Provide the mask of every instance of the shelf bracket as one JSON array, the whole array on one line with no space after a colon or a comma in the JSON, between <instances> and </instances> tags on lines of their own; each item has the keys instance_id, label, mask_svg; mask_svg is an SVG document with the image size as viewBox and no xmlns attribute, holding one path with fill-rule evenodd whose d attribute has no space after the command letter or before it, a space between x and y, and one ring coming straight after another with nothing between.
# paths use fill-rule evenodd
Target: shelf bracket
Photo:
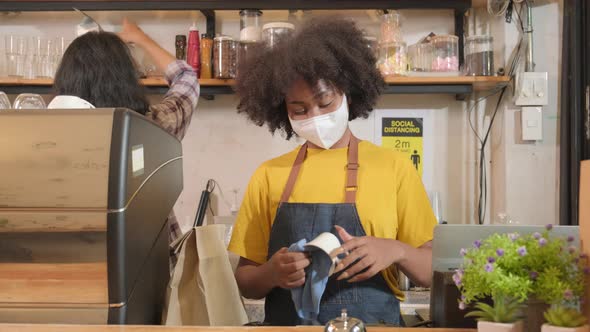
<instances>
[{"instance_id":1,"label":"shelf bracket","mask_svg":"<svg viewBox=\"0 0 590 332\"><path fill-rule=\"evenodd\" d=\"M464 62L464 19L466 11L457 9L454 11L455 23L455 35L458 36L458 48L459 64L460 68L463 66Z\"/></svg>"},{"instance_id":2,"label":"shelf bracket","mask_svg":"<svg viewBox=\"0 0 590 332\"><path fill-rule=\"evenodd\" d=\"M203 9L199 11L205 16L206 20L206 34L208 35L212 38L214 38L216 33L216 18L215 11L213 10L207 9Z\"/></svg>"}]
</instances>

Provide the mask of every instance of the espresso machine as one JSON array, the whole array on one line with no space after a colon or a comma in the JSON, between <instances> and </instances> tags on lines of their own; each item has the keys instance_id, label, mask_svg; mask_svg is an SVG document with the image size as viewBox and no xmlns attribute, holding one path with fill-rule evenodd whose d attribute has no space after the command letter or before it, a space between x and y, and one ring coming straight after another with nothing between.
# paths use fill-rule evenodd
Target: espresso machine
<instances>
[{"instance_id":1,"label":"espresso machine","mask_svg":"<svg viewBox=\"0 0 590 332\"><path fill-rule=\"evenodd\" d=\"M0 111L0 323L147 324L159 324L169 275L169 233L167 218L182 189L182 149L179 141L149 119L133 111L113 108L85 110L34 110Z\"/></svg>"}]
</instances>

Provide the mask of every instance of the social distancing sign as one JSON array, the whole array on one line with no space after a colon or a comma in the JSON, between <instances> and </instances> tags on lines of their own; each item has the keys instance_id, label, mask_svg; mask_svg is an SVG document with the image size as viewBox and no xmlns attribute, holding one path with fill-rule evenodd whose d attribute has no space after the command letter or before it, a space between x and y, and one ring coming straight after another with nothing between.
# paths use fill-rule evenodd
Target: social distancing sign
<instances>
[{"instance_id":1,"label":"social distancing sign","mask_svg":"<svg viewBox=\"0 0 590 332\"><path fill-rule=\"evenodd\" d=\"M396 150L406 156L412 163L422 178L423 170L423 154L424 149L423 144L424 133L423 118L382 117L382 133L381 131L382 146Z\"/></svg>"}]
</instances>

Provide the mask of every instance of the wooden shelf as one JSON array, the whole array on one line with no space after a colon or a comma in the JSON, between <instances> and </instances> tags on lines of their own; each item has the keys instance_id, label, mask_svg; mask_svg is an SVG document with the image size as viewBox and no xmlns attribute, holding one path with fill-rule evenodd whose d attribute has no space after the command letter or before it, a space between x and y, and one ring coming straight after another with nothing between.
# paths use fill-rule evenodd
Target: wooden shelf
<instances>
[{"instance_id":1,"label":"wooden shelf","mask_svg":"<svg viewBox=\"0 0 590 332\"><path fill-rule=\"evenodd\" d=\"M25 92L44 94L48 94L52 93L52 88L53 80L48 78L27 79L12 77L0 77L0 90L8 94L17 94ZM233 80L215 79L199 79L202 96L203 95L233 94L232 86L234 82ZM150 94L165 94L168 89L168 85L166 81L163 77L151 77L139 80L146 88Z\"/></svg>"},{"instance_id":2,"label":"wooden shelf","mask_svg":"<svg viewBox=\"0 0 590 332\"><path fill-rule=\"evenodd\" d=\"M226 79L199 79L199 82L202 87L217 86L231 86L234 84L234 80ZM141 83L145 86L152 87L164 87L168 86L166 80L162 77L149 77L151 78L140 79Z\"/></svg>"},{"instance_id":3,"label":"wooden shelf","mask_svg":"<svg viewBox=\"0 0 590 332\"><path fill-rule=\"evenodd\" d=\"M47 78L26 79L15 77L0 77L0 86L51 86L53 83L53 79ZM234 81L233 80L215 79L199 79L200 84L203 86L229 86L233 85ZM156 87L161 86L163 87L168 86L166 80L162 77L152 77L146 78L140 80L143 85Z\"/></svg>"},{"instance_id":4,"label":"wooden shelf","mask_svg":"<svg viewBox=\"0 0 590 332\"><path fill-rule=\"evenodd\" d=\"M445 9L454 11L454 34L459 36L459 59L463 59L464 14L473 5L482 6L485 0L333 0L293 0L289 1L265 0L173 0L166 1L148 0L115 0L111 1L101 0L0 0L0 11L70 11L75 7L82 10L101 10L105 11L128 10L200 10L206 19L207 33L215 36L215 10L239 10L245 8L254 8L262 10L313 9L321 10L334 9L346 10L371 9ZM484 90L506 82L476 81L454 81L419 79L415 78L404 81L393 80L384 91L390 94L422 94L426 93L453 94L460 96L464 96L480 89ZM25 81L16 84L9 82L4 84L0 82L0 86L5 92L14 94L23 91L42 93L51 93L50 82L37 80L31 81ZM233 93L230 81L204 80L201 85L201 95L206 96ZM147 78L144 83L150 93L166 93L166 85L161 81Z\"/></svg>"},{"instance_id":5,"label":"wooden shelf","mask_svg":"<svg viewBox=\"0 0 590 332\"><path fill-rule=\"evenodd\" d=\"M465 96L478 91L488 91L508 85L510 81L509 77L502 76L496 77L467 76L449 77L397 77L386 77L385 79L387 86L384 93L389 94L454 94L460 96ZM0 90L10 94L16 94L24 92L28 92L45 94L52 92L52 79L27 79L7 77L0 77ZM232 86L235 80L209 79L200 79L201 95L208 96L222 94L233 94ZM164 94L168 89L167 83L163 77L152 77L140 80L147 89L149 93L156 94Z\"/></svg>"},{"instance_id":6,"label":"wooden shelf","mask_svg":"<svg viewBox=\"0 0 590 332\"><path fill-rule=\"evenodd\" d=\"M466 76L444 77L405 77L396 76L392 77L385 77L385 80L388 85L442 85L468 85L472 86L473 91L488 91L498 87L498 88L506 86L510 82L510 78L506 76Z\"/></svg>"},{"instance_id":7,"label":"wooden shelf","mask_svg":"<svg viewBox=\"0 0 590 332\"><path fill-rule=\"evenodd\" d=\"M180 1L176 0L160 1L152 0L148 1L140 0L118 0L114 1L96 0L0 0L0 11L70 11L74 7L83 10L233 10L237 10L245 8L270 9L392 9L452 9L464 12L472 5L470 0L336 0L293 0L289 1L267 0L188 0Z\"/></svg>"}]
</instances>

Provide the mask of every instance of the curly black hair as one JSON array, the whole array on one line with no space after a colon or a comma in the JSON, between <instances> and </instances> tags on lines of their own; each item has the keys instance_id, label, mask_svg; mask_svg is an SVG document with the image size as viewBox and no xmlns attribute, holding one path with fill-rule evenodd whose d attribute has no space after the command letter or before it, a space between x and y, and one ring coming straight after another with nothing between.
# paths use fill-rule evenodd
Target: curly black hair
<instances>
[{"instance_id":1,"label":"curly black hair","mask_svg":"<svg viewBox=\"0 0 590 332\"><path fill-rule=\"evenodd\" d=\"M337 18L309 20L292 38L280 42L272 48L262 45L248 53L248 58L240 62L235 88L236 92L239 97L238 112L247 114L248 118L260 127L266 123L273 134L278 130L283 130L289 140L294 134L289 121L285 100L286 93L296 79L303 79L311 86L315 86L320 79L331 84L342 93L346 94L350 103L349 108L349 120L368 117L379 97L384 86L383 78L377 68L375 55L367 46L363 33L352 20Z\"/></svg>"}]
</instances>

